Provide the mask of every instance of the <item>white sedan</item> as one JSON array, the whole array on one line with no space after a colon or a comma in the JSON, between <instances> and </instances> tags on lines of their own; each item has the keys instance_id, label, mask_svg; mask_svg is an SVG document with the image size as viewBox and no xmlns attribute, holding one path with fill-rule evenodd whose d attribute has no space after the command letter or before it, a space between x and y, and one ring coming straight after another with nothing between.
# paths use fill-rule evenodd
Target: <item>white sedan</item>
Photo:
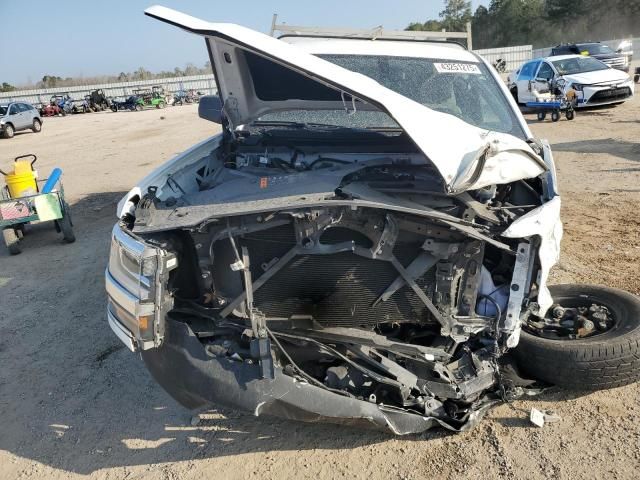
<instances>
[{"instance_id":1,"label":"white sedan","mask_svg":"<svg viewBox=\"0 0 640 480\"><path fill-rule=\"evenodd\" d=\"M507 82L510 90L518 103L524 103L536 100L536 92L544 92L552 81L564 80L560 85L564 84L565 93L572 88L576 93L578 107L620 103L632 97L634 93L634 83L627 73L611 68L602 62L594 58L580 55L563 55L530 60L509 75Z\"/></svg>"}]
</instances>

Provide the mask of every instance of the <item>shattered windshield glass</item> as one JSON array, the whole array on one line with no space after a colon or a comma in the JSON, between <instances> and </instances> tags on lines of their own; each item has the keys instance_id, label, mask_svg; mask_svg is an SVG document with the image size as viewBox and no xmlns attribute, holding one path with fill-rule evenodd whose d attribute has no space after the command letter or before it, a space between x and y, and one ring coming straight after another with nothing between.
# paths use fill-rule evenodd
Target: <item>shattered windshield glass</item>
<instances>
[{"instance_id":1,"label":"shattered windshield glass","mask_svg":"<svg viewBox=\"0 0 640 480\"><path fill-rule=\"evenodd\" d=\"M569 75L594 71L605 70L609 68L606 64L592 57L571 57L560 60L557 60L552 62L556 69L560 75Z\"/></svg>"},{"instance_id":2,"label":"shattered windshield glass","mask_svg":"<svg viewBox=\"0 0 640 480\"><path fill-rule=\"evenodd\" d=\"M489 130L513 134L523 139L524 135L509 104L486 66L480 63L460 62L423 58L358 55L330 55L324 54L319 56L331 62L353 71L369 76L384 86L433 110L453 115L475 126ZM365 128L386 127L397 127L396 123L386 114L378 111L358 109L358 101L353 104L347 95L344 109L324 111L312 110L279 112L266 115L259 120L266 121L287 121L323 123L334 125Z\"/></svg>"}]
</instances>

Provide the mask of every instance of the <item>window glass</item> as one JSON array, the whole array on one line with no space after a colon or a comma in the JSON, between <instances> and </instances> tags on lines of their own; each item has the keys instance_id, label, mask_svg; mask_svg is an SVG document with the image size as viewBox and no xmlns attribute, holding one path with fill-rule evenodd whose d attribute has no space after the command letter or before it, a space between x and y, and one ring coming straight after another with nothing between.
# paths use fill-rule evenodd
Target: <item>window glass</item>
<instances>
[{"instance_id":1,"label":"window glass","mask_svg":"<svg viewBox=\"0 0 640 480\"><path fill-rule=\"evenodd\" d=\"M12 115L18 113L19 110L18 109L16 104L12 104L9 110L9 115Z\"/></svg>"},{"instance_id":2,"label":"window glass","mask_svg":"<svg viewBox=\"0 0 640 480\"><path fill-rule=\"evenodd\" d=\"M19 111L24 112L26 112L30 110L30 106L26 104L20 103L22 104L17 104Z\"/></svg>"},{"instance_id":3,"label":"window glass","mask_svg":"<svg viewBox=\"0 0 640 480\"><path fill-rule=\"evenodd\" d=\"M552 61L553 64L560 75L567 75L590 72L592 71L607 70L609 67L602 62L592 57L573 57L567 59Z\"/></svg>"},{"instance_id":4,"label":"window glass","mask_svg":"<svg viewBox=\"0 0 640 480\"><path fill-rule=\"evenodd\" d=\"M520 74L518 78L520 80L531 80L536 71L540 61L533 61L524 65L521 70Z\"/></svg>"},{"instance_id":5,"label":"window glass","mask_svg":"<svg viewBox=\"0 0 640 480\"><path fill-rule=\"evenodd\" d=\"M591 44L581 44L577 45L577 49L581 52L586 52L590 55L609 54L613 54L615 53L609 46L597 43Z\"/></svg>"},{"instance_id":6,"label":"window glass","mask_svg":"<svg viewBox=\"0 0 640 480\"><path fill-rule=\"evenodd\" d=\"M484 64L472 62L453 62L438 59L365 55L320 54L322 58L355 72L368 76L384 86L431 109L458 117L468 123L484 129L524 136L516 117L490 71ZM281 89L282 75L277 75L270 65L253 62L249 60L257 96L262 99L279 100L290 98L341 102L339 93L320 84L316 86L306 78L293 72L286 74L290 77L285 90ZM364 128L387 127L397 127L396 122L383 112L359 109L356 102L356 111L349 114L342 110L320 111L307 108L303 110L272 113L260 118L264 121L272 120L317 123ZM353 107L347 97L347 108Z\"/></svg>"},{"instance_id":7,"label":"window glass","mask_svg":"<svg viewBox=\"0 0 640 480\"><path fill-rule=\"evenodd\" d=\"M542 79L549 80L553 79L554 75L554 72L552 68L548 63L544 62L543 62L536 76L536 78L540 78Z\"/></svg>"}]
</instances>

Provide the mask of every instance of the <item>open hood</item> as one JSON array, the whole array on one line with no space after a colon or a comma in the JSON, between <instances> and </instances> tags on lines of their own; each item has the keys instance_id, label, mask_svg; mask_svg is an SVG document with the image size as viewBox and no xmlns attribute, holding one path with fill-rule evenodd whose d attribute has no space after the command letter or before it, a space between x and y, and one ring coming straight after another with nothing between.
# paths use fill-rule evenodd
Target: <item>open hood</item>
<instances>
[{"instance_id":1,"label":"open hood","mask_svg":"<svg viewBox=\"0 0 640 480\"><path fill-rule=\"evenodd\" d=\"M289 109L351 108L356 104L358 109L375 109L386 113L402 128L440 173L449 192L453 193L538 176L547 169L545 162L522 140L511 135L485 130L469 124L452 115L435 111L389 89L368 77L348 70L304 51L298 47L239 25L204 21L162 6L154 6L144 11L147 15L205 37L225 114L232 128L249 123L270 112ZM274 63L278 66L280 75L257 82L254 72ZM299 81L301 75L305 78L305 87L291 92L287 80L294 78ZM277 88L264 89L266 80Z\"/></svg>"}]
</instances>

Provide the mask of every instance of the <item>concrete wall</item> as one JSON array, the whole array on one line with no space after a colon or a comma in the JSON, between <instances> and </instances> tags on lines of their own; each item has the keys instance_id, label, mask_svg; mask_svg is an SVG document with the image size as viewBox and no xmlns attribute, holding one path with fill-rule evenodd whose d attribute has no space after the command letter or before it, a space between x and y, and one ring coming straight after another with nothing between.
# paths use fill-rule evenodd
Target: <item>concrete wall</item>
<instances>
[{"instance_id":1,"label":"concrete wall","mask_svg":"<svg viewBox=\"0 0 640 480\"><path fill-rule=\"evenodd\" d=\"M506 60L506 71L508 72L514 70L525 61L532 58L532 45L523 45L521 46L517 46L487 49L474 50L474 52L480 55L492 64L494 64L498 58Z\"/></svg>"}]
</instances>

